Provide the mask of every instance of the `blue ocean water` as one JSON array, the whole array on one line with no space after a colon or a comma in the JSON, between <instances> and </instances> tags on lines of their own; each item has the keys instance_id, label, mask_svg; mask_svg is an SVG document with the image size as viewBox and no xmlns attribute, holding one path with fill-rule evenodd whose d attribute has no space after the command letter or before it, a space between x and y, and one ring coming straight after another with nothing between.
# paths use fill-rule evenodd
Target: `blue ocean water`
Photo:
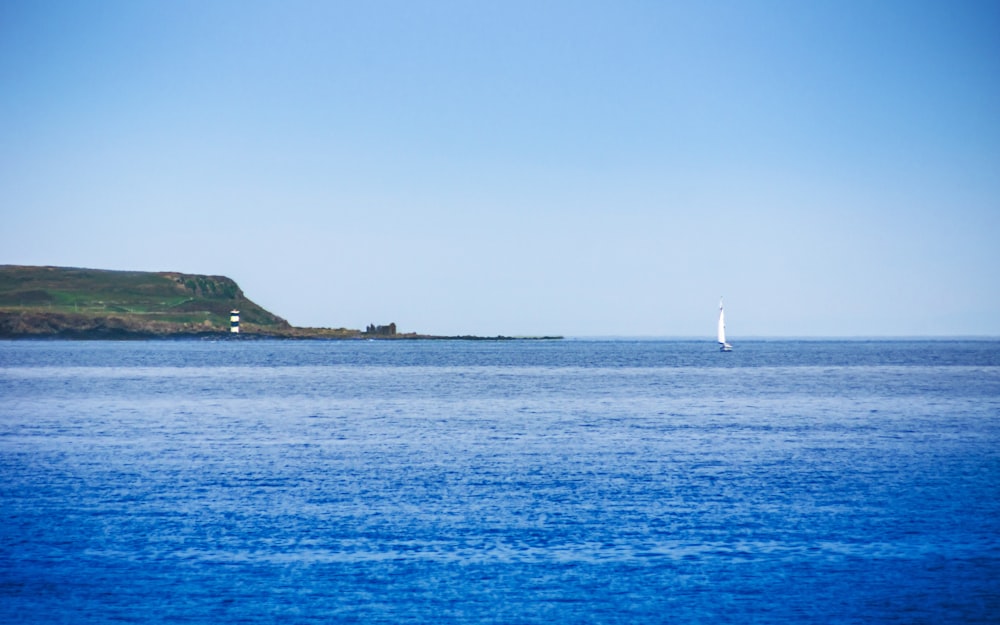
<instances>
[{"instance_id":1,"label":"blue ocean water","mask_svg":"<svg viewBox=\"0 0 1000 625\"><path fill-rule=\"evenodd\" d=\"M1000 621L1000 341L746 341L724 355L711 342L598 340L486 342L438 341L0 342L0 622L45 623L329 623L995 623Z\"/></svg>"}]
</instances>

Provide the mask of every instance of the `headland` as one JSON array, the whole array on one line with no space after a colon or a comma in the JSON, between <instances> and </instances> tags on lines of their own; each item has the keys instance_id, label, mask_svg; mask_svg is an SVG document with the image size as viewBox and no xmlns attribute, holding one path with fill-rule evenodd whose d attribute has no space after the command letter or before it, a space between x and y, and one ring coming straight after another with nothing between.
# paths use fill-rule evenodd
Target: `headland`
<instances>
[{"instance_id":1,"label":"headland","mask_svg":"<svg viewBox=\"0 0 1000 625\"><path fill-rule=\"evenodd\" d=\"M113 339L206 338L250 339L261 338L310 339L364 339L387 340L430 339L493 340L558 339L563 337L513 337L443 336L397 332L395 323L384 325L371 324L366 329L297 327L249 299L234 280L224 276L163 272L126 271L44 266L0 265L0 338ZM239 333L231 332L230 314L239 310Z\"/></svg>"}]
</instances>

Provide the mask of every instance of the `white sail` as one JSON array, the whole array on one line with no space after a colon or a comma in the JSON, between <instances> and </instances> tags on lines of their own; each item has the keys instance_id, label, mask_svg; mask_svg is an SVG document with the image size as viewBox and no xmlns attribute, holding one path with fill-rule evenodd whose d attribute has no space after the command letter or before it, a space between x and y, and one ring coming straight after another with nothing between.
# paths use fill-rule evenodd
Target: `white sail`
<instances>
[{"instance_id":1,"label":"white sail","mask_svg":"<svg viewBox=\"0 0 1000 625\"><path fill-rule=\"evenodd\" d=\"M726 344L724 313L723 304L721 300L720 301L718 321L717 339L720 344Z\"/></svg>"},{"instance_id":2,"label":"white sail","mask_svg":"<svg viewBox=\"0 0 1000 625\"><path fill-rule=\"evenodd\" d=\"M721 298L720 299L719 314L718 319L717 338L721 351L731 351L732 347L726 342L724 313L723 302Z\"/></svg>"}]
</instances>

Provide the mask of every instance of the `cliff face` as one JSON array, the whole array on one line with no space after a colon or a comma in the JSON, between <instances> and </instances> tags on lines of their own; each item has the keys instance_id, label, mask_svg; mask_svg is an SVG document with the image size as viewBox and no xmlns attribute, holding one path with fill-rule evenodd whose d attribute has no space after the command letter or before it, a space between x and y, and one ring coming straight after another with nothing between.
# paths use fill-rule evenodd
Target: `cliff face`
<instances>
[{"instance_id":1,"label":"cliff face","mask_svg":"<svg viewBox=\"0 0 1000 625\"><path fill-rule=\"evenodd\" d=\"M248 299L236 283L228 277L164 272L142 272L6 265L0 267L0 337L35 336L113 337L133 335L140 336L166 336L174 334L196 334L229 333L229 310L240 309L242 331L250 333L279 333L291 329L287 322Z\"/></svg>"}]
</instances>

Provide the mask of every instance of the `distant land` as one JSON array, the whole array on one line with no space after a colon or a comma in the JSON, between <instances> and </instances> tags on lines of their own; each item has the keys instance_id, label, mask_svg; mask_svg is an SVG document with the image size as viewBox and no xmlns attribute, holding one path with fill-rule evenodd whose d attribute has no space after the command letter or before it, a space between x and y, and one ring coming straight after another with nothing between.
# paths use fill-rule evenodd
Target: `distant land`
<instances>
[{"instance_id":1,"label":"distant land","mask_svg":"<svg viewBox=\"0 0 1000 625\"><path fill-rule=\"evenodd\" d=\"M369 325L366 329L296 327L247 298L236 282L228 277L170 272L148 272L41 266L0 265L0 338L130 339L214 337L218 338L431 339L508 340L515 337L438 336L396 332L396 324ZM230 310L239 310L240 331L237 336L230 332ZM554 340L562 337L530 337Z\"/></svg>"}]
</instances>

